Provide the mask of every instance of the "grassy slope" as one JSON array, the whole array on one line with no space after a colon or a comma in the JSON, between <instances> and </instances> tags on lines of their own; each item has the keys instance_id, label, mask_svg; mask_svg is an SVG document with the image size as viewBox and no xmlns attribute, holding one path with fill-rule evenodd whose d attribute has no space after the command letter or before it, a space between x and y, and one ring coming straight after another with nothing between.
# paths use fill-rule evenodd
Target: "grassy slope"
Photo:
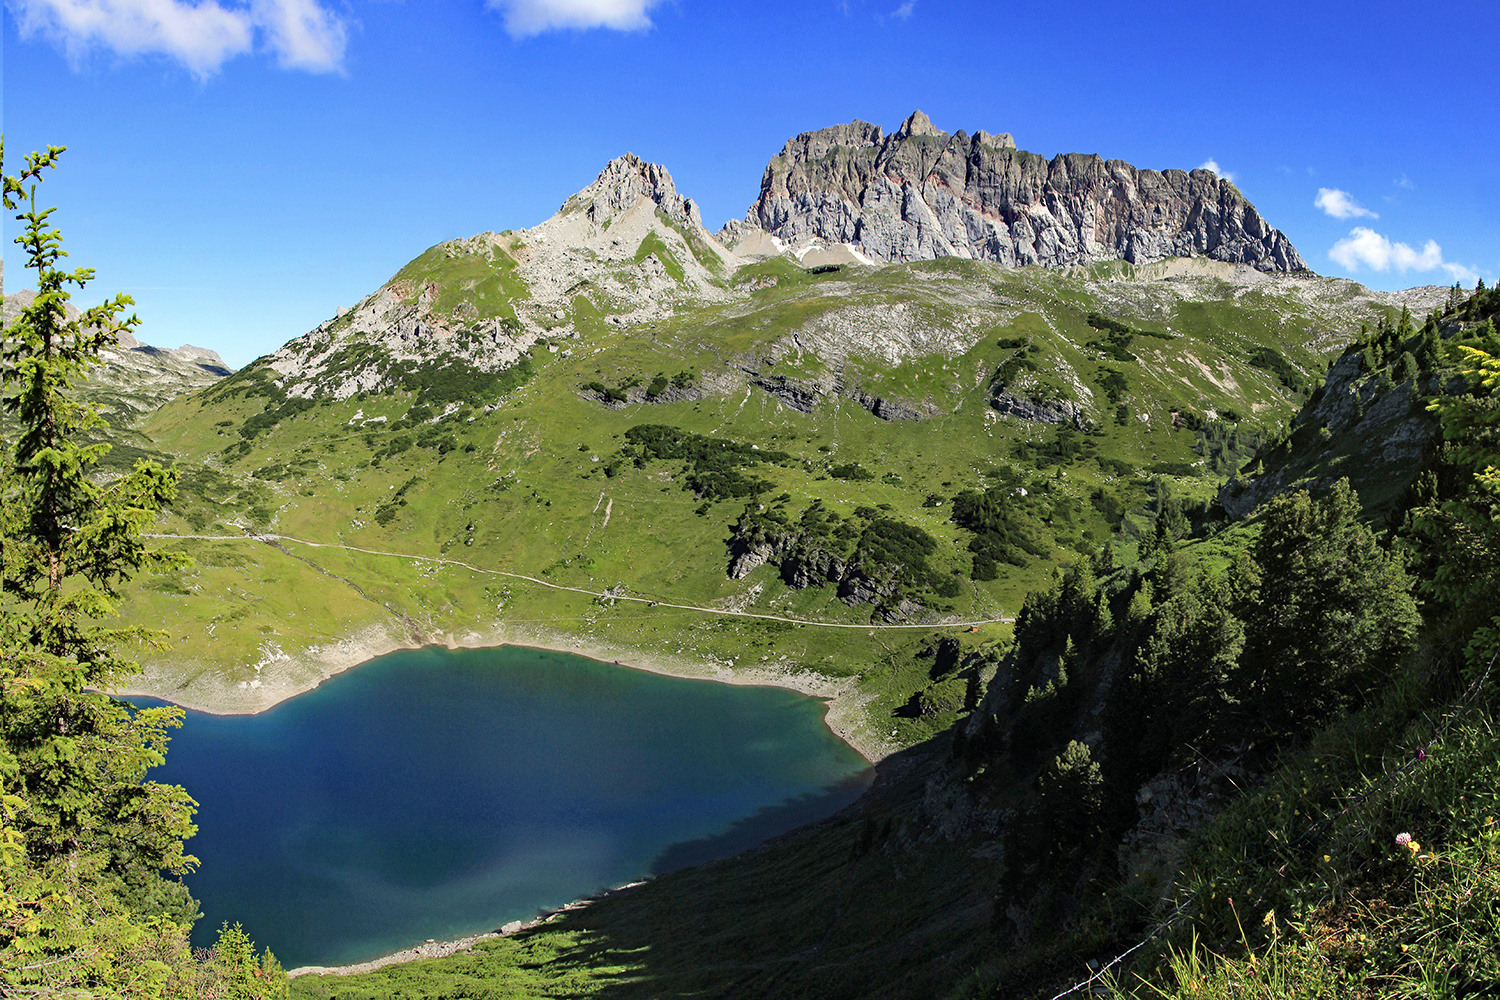
<instances>
[{"instance_id":1,"label":"grassy slope","mask_svg":"<svg viewBox=\"0 0 1500 1000\"><path fill-rule=\"evenodd\" d=\"M573 356L536 349L531 380L488 408L465 409L430 428L392 431L413 399L404 391L317 405L254 437L249 455L229 460L219 454L267 403L254 387L255 366L211 392L173 401L144 428L190 474L166 533L239 535L248 529L375 550L446 558L592 591L623 585L630 594L681 605L741 604L756 612L845 623L868 622L870 607L847 608L828 587L791 591L767 565L740 582L727 579L725 540L744 503L734 499L708 505L683 488L680 464L661 462L604 475L627 427L659 422L791 453L786 466L757 465L794 518L815 498L846 517L858 506L880 507L938 539L937 567L963 573L964 587L945 612L961 620L1009 616L1055 564L1112 536L1096 490L1126 510L1142 508L1150 474L1195 471L1194 434L1172 425L1172 412L1236 408L1247 426L1266 427L1292 413L1297 401L1273 377L1243 361L1253 346L1275 346L1311 375L1322 362L1306 348L1314 322L1280 297L1171 308L1126 320L1178 339L1136 339L1137 362L1110 361L1085 344L1099 336L1084 318L1104 306L1089 284L1075 277L953 260L812 276L782 260L739 271L733 280L745 289L776 280L738 302L684 311L664 322L620 329L580 297L571 317L581 337L560 342ZM932 632L832 630L606 602L462 569L324 548L191 540L181 544L200 566L166 591L140 585L130 593L130 619L169 630L176 648L149 662L155 687L191 701L220 684L306 685L319 671L300 654L373 629L403 641L462 638L571 639L654 661L682 659L860 677L866 735L906 746L938 731L950 718L891 719L889 713L928 681L911 656ZM931 420L886 422L836 394L805 415L744 384L736 366L804 379L825 373L817 355L772 348L821 316L896 306L910 310L918 327L969 329L956 350L889 363L852 356L844 372L849 384L931 406ZM946 499L1009 472L1022 477L1031 512L1049 528L1051 554L985 583L968 582L967 534L948 521ZM1042 467L1014 455L1018 441L1055 442L1057 427L1000 417L987 406L990 375L1016 353L1015 338L1030 341L1038 390L1097 400L1098 433L1081 437L1098 457ZM695 401L607 408L577 388L590 380L612 385L686 371L696 372L706 395ZM483 290L472 256L454 258L452 276L430 251L402 275ZM1126 372L1130 418L1120 425L1095 381L1109 367ZM425 431L451 437L454 451L415 446L377 461L394 439ZM870 482L828 479L827 466L850 461L876 473ZM496 285L513 294L510 260L496 256ZM1181 492L1209 494L1211 479L1188 477ZM1006 633L995 625L965 641L987 641Z\"/></svg>"},{"instance_id":2,"label":"grassy slope","mask_svg":"<svg viewBox=\"0 0 1500 1000\"><path fill-rule=\"evenodd\" d=\"M815 498L844 516L865 504L926 530L942 544L936 565L963 573L966 586L946 611L959 620L1009 616L1054 566L1113 534L1094 492L1102 489L1125 510L1143 507L1149 473L1194 470L1194 434L1172 425L1172 413L1234 406L1249 426L1266 427L1295 410L1295 396L1243 358L1254 345L1276 346L1312 374L1320 370L1308 322L1281 298L1169 310L1127 321L1175 334L1176 340L1136 339L1139 364L1107 360L1085 344L1099 336L1084 317L1104 305L1085 281L1057 273L948 261L815 275L773 260L735 274L741 289L776 280L735 303L681 310L667 322L618 329L581 297L571 316L581 337L560 342L572 355L534 349L533 378L488 409L464 409L431 429L391 430L414 398L402 391L315 406L256 436L248 455L229 461L218 454L268 402L254 388L255 366L208 394L174 400L146 425L155 446L176 455L190 476L165 532L238 535L249 529L376 550L447 558L595 592L621 584L631 595L695 606L748 601L752 612L836 622L868 622L869 606L845 607L827 587L792 592L768 566L737 582L727 579L724 543L743 501L721 501L702 512L674 462L602 471L633 424L663 423L790 453L792 463L753 468L783 494L792 519ZM537 642L574 639L624 654L860 677L866 733L905 746L933 734L949 718L889 719L927 680L909 661L930 631L823 630L619 604L464 570L287 543L284 551L246 541L180 543L200 566L166 591L141 585L130 593L129 618L170 631L175 649L149 663L155 687L191 701L215 685L305 683L318 674L299 654L372 629L402 640L500 636ZM806 379L823 375L814 352L776 352L773 345L823 315L893 306L909 309L919 326L968 330L955 351L907 358L894 366L856 354L843 372L850 384L931 406L937 414L923 421L881 421L843 396L825 397L808 416L735 379L735 365ZM1034 514L1050 528L1052 557L1005 569L995 583L968 582L968 536L926 500L985 485L1006 471L1021 475ZM1057 427L1000 417L986 405L991 375L1014 354L1016 337L1031 341L1040 389L1085 399L1080 383L1097 395L1098 433L1084 438L1099 457L1041 468L1013 456L1018 441L1055 442ZM610 409L576 389L589 380L611 385L691 370L707 390L700 400ZM516 295L509 259L495 256L493 282L474 272L475 255L448 259L430 252L401 272L406 277L483 291L487 282ZM1127 372L1130 418L1121 425L1095 382L1110 367ZM451 435L455 451L414 446L372 463L397 438L422 431ZM827 465L851 461L875 472L871 481L831 480ZM1183 493L1209 493L1211 479L1189 477ZM988 627L967 642L1001 637L1005 628ZM265 662L285 651L292 664Z\"/></svg>"}]
</instances>

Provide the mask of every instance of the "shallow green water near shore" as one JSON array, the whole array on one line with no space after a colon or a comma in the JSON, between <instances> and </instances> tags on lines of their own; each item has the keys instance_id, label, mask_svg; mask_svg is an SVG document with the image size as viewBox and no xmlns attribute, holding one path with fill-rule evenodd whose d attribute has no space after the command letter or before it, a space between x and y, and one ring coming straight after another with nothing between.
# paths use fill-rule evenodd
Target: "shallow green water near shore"
<instances>
[{"instance_id":1,"label":"shallow green water near shore","mask_svg":"<svg viewBox=\"0 0 1500 1000\"><path fill-rule=\"evenodd\" d=\"M317 689L256 716L215 716L191 712L152 779L183 784L200 803L199 834L187 845L203 864L187 881L203 910L194 943L209 943L221 921L236 922L289 966L360 962L419 942L493 929L606 887L724 855L835 812L858 796L873 774L863 759L826 729L823 703L782 689L732 686L659 676L554 652L506 647L480 650L427 649L394 653L335 677Z\"/></svg>"}]
</instances>

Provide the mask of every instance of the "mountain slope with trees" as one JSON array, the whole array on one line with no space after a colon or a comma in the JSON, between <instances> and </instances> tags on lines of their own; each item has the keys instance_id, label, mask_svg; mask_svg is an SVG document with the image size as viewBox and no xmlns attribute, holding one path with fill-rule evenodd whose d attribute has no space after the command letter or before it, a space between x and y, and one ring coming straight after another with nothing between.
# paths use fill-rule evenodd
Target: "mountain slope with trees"
<instances>
[{"instance_id":1,"label":"mountain slope with trees","mask_svg":"<svg viewBox=\"0 0 1500 1000\"><path fill-rule=\"evenodd\" d=\"M1500 357L1494 292L1445 296L1423 329L1391 310L1335 366L1359 416L1320 421L1338 380L1318 383L1349 319L1396 302L1314 279L1249 277L1229 268L1009 273L973 260L831 270L776 260L742 266L695 309L640 319L581 288L566 319L581 336L534 341L525 373L477 384L488 397L435 398L451 371L340 394L292 393L268 361L168 406L146 428L175 471L143 459L110 471L78 384L124 325L122 298L70 320L65 295L92 275L56 269L60 238L34 196L54 149L5 182L6 206L20 209L39 293L5 330L5 404L16 429L3 465L3 596L0 600L0 976L17 995L282 995L288 988L274 960L229 927L206 956L186 949L195 908L180 883L193 806L185 791L144 781L180 712L133 709L99 691L135 670L124 649L244 630L226 657L308 641L324 621L378 621L416 643L523 612L567 613L621 646L765 662L858 684L863 725L893 732L871 794L844 814L740 856L662 876L457 956L356 977L297 977L289 989L309 997L511 995L1046 996L1093 973L1139 995L1482 995L1500 980L1493 958L1500 845L1494 732ZM422 258L430 306L455 262L458 306L475 263L455 248ZM1388 455L1371 413L1426 427L1414 453ZM1380 455L1401 488L1370 497L1341 476ZM1015 629L959 630L951 620L1014 600ZM653 617L655 593L700 607L711 628ZM1223 474L1238 467L1251 510L1215 502ZM253 699L261 672L221 677ZM653 207L636 221L669 250ZM180 539L151 550L146 531ZM891 620L921 627L888 639Z\"/></svg>"},{"instance_id":2,"label":"mountain slope with trees","mask_svg":"<svg viewBox=\"0 0 1500 1000\"><path fill-rule=\"evenodd\" d=\"M463 955L354 977L294 979L297 996L370 998L512 988L524 972L528 995L628 997L742 994L821 997L1049 997L1070 986L1137 997L1483 997L1500 986L1494 942L1500 931L1500 743L1495 727L1500 627L1493 600L1500 557L1499 341L1493 328L1494 294L1483 288L1440 313L1441 342L1424 404L1439 426L1398 509L1364 506L1346 481L1274 495L1241 523L1193 517L1169 491L1155 497L1148 554L1123 565L1080 559L1028 599L975 712L938 737L886 760L868 797L839 816L746 854L617 892ZM1410 391L1392 379L1376 395ZM1287 460L1306 460L1294 439Z\"/></svg>"},{"instance_id":3,"label":"mountain slope with trees","mask_svg":"<svg viewBox=\"0 0 1500 1000\"><path fill-rule=\"evenodd\" d=\"M1138 547L1159 480L1199 506L1301 405L1348 334L1387 311L1440 305L1446 288L1381 294L1338 279L1276 274L1198 257L1133 266L1115 260L1068 272L951 258L892 265L800 265L792 252L756 261L716 249L663 168L623 156L539 227L450 241L426 251L359 304L202 392L174 400L140 428L182 471L181 499L158 527L197 567L178 579L131 586L127 615L174 635L174 653L148 657L132 689L222 711L261 708L382 651L426 642L550 644L702 675L728 669L825 693L844 692L838 723L873 757L923 740L971 704L914 664L937 630L977 621L981 631L957 636L969 652L1000 637L1027 592L1045 584L1051 567L1104 547Z\"/></svg>"}]
</instances>

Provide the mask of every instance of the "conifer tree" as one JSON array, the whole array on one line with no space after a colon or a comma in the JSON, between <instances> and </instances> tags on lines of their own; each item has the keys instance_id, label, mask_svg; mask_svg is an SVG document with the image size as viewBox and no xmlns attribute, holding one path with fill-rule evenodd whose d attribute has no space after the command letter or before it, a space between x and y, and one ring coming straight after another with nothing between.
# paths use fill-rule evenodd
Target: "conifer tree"
<instances>
[{"instance_id":1,"label":"conifer tree","mask_svg":"<svg viewBox=\"0 0 1500 1000\"><path fill-rule=\"evenodd\" d=\"M142 534L176 494L176 473L140 459L130 472L106 483L95 473L109 445L86 440L103 419L73 391L136 319L121 316L132 300L119 295L69 320L65 304L94 277L90 269L63 270L62 235L50 220L55 208L37 208L37 189L64 149L30 154L17 176L3 174L3 204L23 225L18 242L36 282L36 295L0 336L0 402L14 439L0 441L0 995L159 996L169 989L191 997L204 982L217 989L235 977L194 967L185 939L197 908L178 877L197 863L184 849L196 805L182 788L144 780L150 768L163 763L168 730L180 724L182 711L174 707L134 709L103 692L137 669L122 650L128 644L161 644L159 633L112 624L123 583L134 574L181 566L182 558L148 548ZM285 992L269 954L254 979L271 990L246 988L232 995L250 997Z\"/></svg>"},{"instance_id":2,"label":"conifer tree","mask_svg":"<svg viewBox=\"0 0 1500 1000\"><path fill-rule=\"evenodd\" d=\"M1395 666L1409 650L1420 621L1401 560L1384 550L1363 520L1359 500L1346 479L1340 479L1321 500L1302 492L1281 496L1265 506L1263 530L1251 552L1261 580L1256 591L1247 593L1235 613L1245 622L1246 644L1233 694L1239 704L1255 706L1254 717L1242 720L1245 735L1285 736L1300 733L1335 710L1354 703L1371 682Z\"/></svg>"},{"instance_id":3,"label":"conifer tree","mask_svg":"<svg viewBox=\"0 0 1500 1000\"><path fill-rule=\"evenodd\" d=\"M1475 675L1500 646L1500 614L1496 613L1495 595L1500 589L1500 354L1492 324L1488 321L1477 337L1484 348L1456 345L1454 351L1460 361L1468 392L1438 397L1428 408L1441 419L1448 461L1461 472L1456 495L1441 496L1435 486L1427 491L1426 503L1413 512L1411 541L1431 567L1430 578L1422 582L1427 598L1444 607L1459 637L1467 644L1468 671Z\"/></svg>"}]
</instances>

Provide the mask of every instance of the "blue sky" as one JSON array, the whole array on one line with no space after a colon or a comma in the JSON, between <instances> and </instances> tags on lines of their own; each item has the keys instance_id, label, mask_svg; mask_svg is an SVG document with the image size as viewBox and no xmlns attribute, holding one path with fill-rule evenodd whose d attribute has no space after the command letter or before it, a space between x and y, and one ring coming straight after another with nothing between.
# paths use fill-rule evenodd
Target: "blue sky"
<instances>
[{"instance_id":1,"label":"blue sky","mask_svg":"<svg viewBox=\"0 0 1500 1000\"><path fill-rule=\"evenodd\" d=\"M48 143L68 145L61 170L44 187L76 264L98 269L97 296L122 290L134 295L147 342L210 346L236 366L277 347L370 292L422 249L447 238L538 224L622 151L665 164L713 229L754 200L765 163L792 134L859 117L892 128L919 107L941 128L1013 132L1019 147L1046 155L1089 151L1158 169L1216 163L1319 270L1385 289L1500 276L1500 157L1492 44L1500 34L1500 4L1488 3L1067 2L575 0L4 0L4 123L10 159ZM8 288L25 285L19 256L7 241Z\"/></svg>"}]
</instances>

